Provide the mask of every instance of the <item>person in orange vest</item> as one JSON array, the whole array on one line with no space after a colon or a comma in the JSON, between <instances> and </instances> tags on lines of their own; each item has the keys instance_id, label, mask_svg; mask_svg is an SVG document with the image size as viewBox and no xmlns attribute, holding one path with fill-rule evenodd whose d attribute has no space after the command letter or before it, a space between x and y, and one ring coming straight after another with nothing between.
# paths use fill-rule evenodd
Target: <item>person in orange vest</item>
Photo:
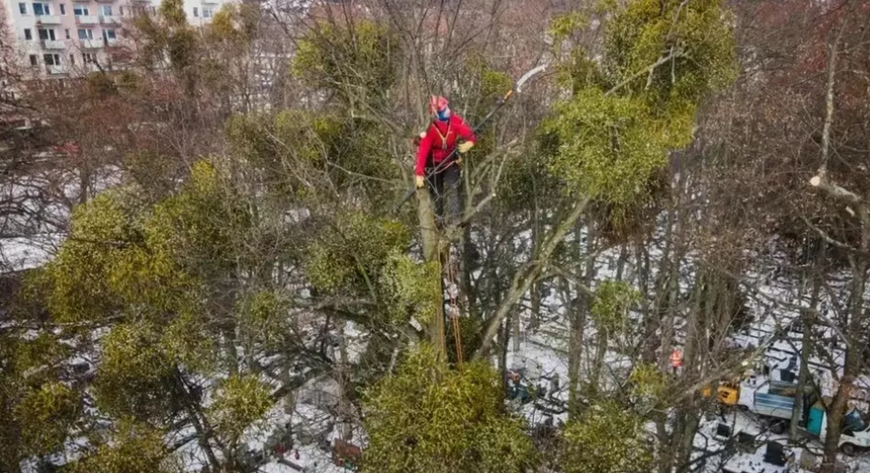
<instances>
[{"instance_id":1,"label":"person in orange vest","mask_svg":"<svg viewBox=\"0 0 870 473\"><path fill-rule=\"evenodd\" d=\"M436 220L443 226L445 201L447 200L448 219L455 221L461 210L461 177L459 157L454 152L467 153L477 141L474 131L461 117L452 113L447 100L440 96L431 96L429 110L433 119L426 132L420 136L415 171L415 186L419 189L428 183L430 195L435 205Z\"/></svg>"},{"instance_id":2,"label":"person in orange vest","mask_svg":"<svg viewBox=\"0 0 870 473\"><path fill-rule=\"evenodd\" d=\"M674 349L670 357L670 362L673 368L673 373L676 375L680 366L682 362L682 354L678 349Z\"/></svg>"}]
</instances>

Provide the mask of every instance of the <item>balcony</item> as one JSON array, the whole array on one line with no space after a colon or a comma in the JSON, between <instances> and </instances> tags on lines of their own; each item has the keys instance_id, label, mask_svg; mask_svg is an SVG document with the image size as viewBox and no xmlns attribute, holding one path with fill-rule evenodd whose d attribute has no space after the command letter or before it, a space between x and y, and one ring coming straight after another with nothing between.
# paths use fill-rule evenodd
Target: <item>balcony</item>
<instances>
[{"instance_id":1,"label":"balcony","mask_svg":"<svg viewBox=\"0 0 870 473\"><path fill-rule=\"evenodd\" d=\"M81 41L81 47L84 49L98 49L103 47L103 43L102 40L96 39L86 39Z\"/></svg>"},{"instance_id":2,"label":"balcony","mask_svg":"<svg viewBox=\"0 0 870 473\"><path fill-rule=\"evenodd\" d=\"M114 3L115 0L95 0L99 3Z\"/></svg>"},{"instance_id":3,"label":"balcony","mask_svg":"<svg viewBox=\"0 0 870 473\"><path fill-rule=\"evenodd\" d=\"M61 24L60 16L54 15L40 15L36 17L37 24L52 25L57 25Z\"/></svg>"},{"instance_id":4,"label":"balcony","mask_svg":"<svg viewBox=\"0 0 870 473\"><path fill-rule=\"evenodd\" d=\"M95 25L99 24L99 16L85 15L87 16L75 16L77 25Z\"/></svg>"},{"instance_id":5,"label":"balcony","mask_svg":"<svg viewBox=\"0 0 870 473\"><path fill-rule=\"evenodd\" d=\"M117 25L121 24L121 17L113 15L109 16L104 15L100 17L100 21L102 24Z\"/></svg>"},{"instance_id":6,"label":"balcony","mask_svg":"<svg viewBox=\"0 0 870 473\"><path fill-rule=\"evenodd\" d=\"M102 41L104 41L105 46L110 47L115 46L118 44L118 40L115 38L106 38Z\"/></svg>"},{"instance_id":7,"label":"balcony","mask_svg":"<svg viewBox=\"0 0 870 473\"><path fill-rule=\"evenodd\" d=\"M41 44L44 49L55 50L62 50L66 49L65 41L49 40L41 40Z\"/></svg>"},{"instance_id":8,"label":"balcony","mask_svg":"<svg viewBox=\"0 0 870 473\"><path fill-rule=\"evenodd\" d=\"M54 75L65 74L66 72L64 67L60 65L46 65L46 70L49 75Z\"/></svg>"}]
</instances>

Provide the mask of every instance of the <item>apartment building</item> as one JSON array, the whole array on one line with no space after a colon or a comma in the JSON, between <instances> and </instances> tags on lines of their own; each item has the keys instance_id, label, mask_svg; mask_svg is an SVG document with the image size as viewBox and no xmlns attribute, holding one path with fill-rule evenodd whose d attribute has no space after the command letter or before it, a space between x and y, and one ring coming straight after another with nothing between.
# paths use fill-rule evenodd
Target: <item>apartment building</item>
<instances>
[{"instance_id":1,"label":"apartment building","mask_svg":"<svg viewBox=\"0 0 870 473\"><path fill-rule=\"evenodd\" d=\"M161 0L50 0L32 1L6 0L8 29L17 40L19 54L23 63L36 76L71 76L96 70L98 64L104 68L118 60L112 53L112 47L121 45L124 40L123 27L137 15L156 13ZM200 26L209 22L222 3L233 0L184 0L184 10L191 25Z\"/></svg>"}]
</instances>

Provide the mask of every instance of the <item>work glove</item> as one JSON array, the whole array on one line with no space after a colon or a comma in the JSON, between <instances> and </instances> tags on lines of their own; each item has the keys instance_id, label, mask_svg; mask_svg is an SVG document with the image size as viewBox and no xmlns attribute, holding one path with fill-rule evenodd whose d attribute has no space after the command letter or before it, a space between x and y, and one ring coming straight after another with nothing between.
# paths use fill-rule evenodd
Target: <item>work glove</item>
<instances>
[{"instance_id":1,"label":"work glove","mask_svg":"<svg viewBox=\"0 0 870 473\"><path fill-rule=\"evenodd\" d=\"M458 151L463 154L468 152L474 145L474 142L469 141L461 143L457 147Z\"/></svg>"},{"instance_id":2,"label":"work glove","mask_svg":"<svg viewBox=\"0 0 870 473\"><path fill-rule=\"evenodd\" d=\"M424 176L416 175L415 178L415 184L416 188L423 188L425 185L425 180Z\"/></svg>"}]
</instances>

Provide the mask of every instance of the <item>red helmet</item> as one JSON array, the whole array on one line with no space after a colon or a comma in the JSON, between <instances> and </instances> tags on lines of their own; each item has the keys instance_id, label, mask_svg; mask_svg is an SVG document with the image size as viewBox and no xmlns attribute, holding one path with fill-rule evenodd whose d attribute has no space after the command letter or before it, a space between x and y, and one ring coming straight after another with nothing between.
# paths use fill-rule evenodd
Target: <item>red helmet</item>
<instances>
[{"instance_id":1,"label":"red helmet","mask_svg":"<svg viewBox=\"0 0 870 473\"><path fill-rule=\"evenodd\" d=\"M448 105L447 99L441 96L432 96L430 99L429 112L433 115L440 111L444 110Z\"/></svg>"}]
</instances>

